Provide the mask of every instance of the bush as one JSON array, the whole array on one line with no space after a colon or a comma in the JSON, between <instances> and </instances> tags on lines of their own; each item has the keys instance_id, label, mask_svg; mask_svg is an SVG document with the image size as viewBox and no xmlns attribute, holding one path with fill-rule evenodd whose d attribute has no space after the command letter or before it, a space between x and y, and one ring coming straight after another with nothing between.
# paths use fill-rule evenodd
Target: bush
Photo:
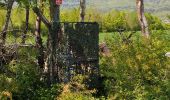
<instances>
[{"instance_id":1,"label":"bush","mask_svg":"<svg viewBox=\"0 0 170 100\"><path fill-rule=\"evenodd\" d=\"M61 96L60 94L57 98L57 100L95 100L95 97L94 99L93 94L97 91L93 90L89 90L85 83L88 78L87 76L80 75L76 75L78 76L73 77L70 83L66 84L63 86L63 90L61 94Z\"/></svg>"},{"instance_id":2,"label":"bush","mask_svg":"<svg viewBox=\"0 0 170 100\"><path fill-rule=\"evenodd\" d=\"M113 11L109 13L104 16L103 21L103 30L109 32L118 31L118 29L127 29L127 26L125 17L125 13L123 12L115 11Z\"/></svg>"},{"instance_id":3,"label":"bush","mask_svg":"<svg viewBox=\"0 0 170 100\"><path fill-rule=\"evenodd\" d=\"M54 84L50 87L41 87L35 91L35 95L36 94L33 98L35 100L53 100L58 96L59 96L62 91L62 85L58 84Z\"/></svg>"},{"instance_id":4,"label":"bush","mask_svg":"<svg viewBox=\"0 0 170 100\"><path fill-rule=\"evenodd\" d=\"M164 26L159 18L150 14L151 13L147 13L145 14L149 25L149 29L152 30L164 30L165 29Z\"/></svg>"},{"instance_id":5,"label":"bush","mask_svg":"<svg viewBox=\"0 0 170 100\"><path fill-rule=\"evenodd\" d=\"M168 86L170 83L170 78L168 72L169 74L170 69L168 65L170 64L170 63L169 59L164 56L166 52L170 50L168 46L170 40L167 38L165 39L166 34L162 31L158 31L160 32L154 32L149 40L146 39L141 36L136 34L131 40L132 41L128 43L124 43L120 37L119 39L119 36L115 34L112 38L107 38L107 43L111 51L112 56L108 57L101 57L100 65L101 75L106 78L103 81L104 89L107 94L109 98L114 99L166 99L170 98L169 93L170 87Z\"/></svg>"},{"instance_id":6,"label":"bush","mask_svg":"<svg viewBox=\"0 0 170 100\"><path fill-rule=\"evenodd\" d=\"M128 30L135 31L141 30L140 29L140 27L139 23L136 12L130 12L126 13L126 14L125 18L126 16L126 21L128 29Z\"/></svg>"},{"instance_id":7,"label":"bush","mask_svg":"<svg viewBox=\"0 0 170 100\"><path fill-rule=\"evenodd\" d=\"M79 20L79 9L76 9L76 8L72 10L68 10L61 12L61 16L60 14L61 18L61 21L64 22L78 22Z\"/></svg>"},{"instance_id":8,"label":"bush","mask_svg":"<svg viewBox=\"0 0 170 100\"><path fill-rule=\"evenodd\" d=\"M5 81L0 81L0 92L8 91L8 92L12 93L13 98L16 99L24 99L31 98L35 96L35 91L41 83L40 80L40 75L39 70L37 64L33 61L35 61L36 54L36 50L28 47L24 47L26 48L18 48L18 55L14 57L17 57L17 61L16 59L12 60L9 64L5 65L4 66L9 74L4 73L3 75L1 72L0 76L0 80L1 79Z\"/></svg>"},{"instance_id":9,"label":"bush","mask_svg":"<svg viewBox=\"0 0 170 100\"><path fill-rule=\"evenodd\" d=\"M56 100L96 100L94 97L86 95L84 95L81 93L65 93L67 94L63 95L59 98Z\"/></svg>"}]
</instances>

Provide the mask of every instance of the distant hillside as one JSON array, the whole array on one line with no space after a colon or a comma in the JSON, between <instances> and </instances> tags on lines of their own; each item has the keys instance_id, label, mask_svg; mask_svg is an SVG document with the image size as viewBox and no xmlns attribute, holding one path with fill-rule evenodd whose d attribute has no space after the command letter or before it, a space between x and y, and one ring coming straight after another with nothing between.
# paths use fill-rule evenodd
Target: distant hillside
<instances>
[{"instance_id":1,"label":"distant hillside","mask_svg":"<svg viewBox=\"0 0 170 100\"><path fill-rule=\"evenodd\" d=\"M136 1L135 3L136 0L87 0L87 7L94 8L101 11L105 12L107 11L111 11L112 9L123 10L128 10L132 11L136 9L135 5ZM165 15L169 13L170 13L170 0L144 0L145 6L145 10L146 12L150 12L161 16L161 15ZM79 4L79 0L64 0L63 6L62 7L67 9L68 8L74 8L78 6Z\"/></svg>"}]
</instances>

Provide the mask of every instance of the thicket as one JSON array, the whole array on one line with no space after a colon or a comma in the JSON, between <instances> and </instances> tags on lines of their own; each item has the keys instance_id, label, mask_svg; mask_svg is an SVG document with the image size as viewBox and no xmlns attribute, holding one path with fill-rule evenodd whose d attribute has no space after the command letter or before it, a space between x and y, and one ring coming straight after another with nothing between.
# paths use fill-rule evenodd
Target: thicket
<instances>
[{"instance_id":1,"label":"thicket","mask_svg":"<svg viewBox=\"0 0 170 100\"><path fill-rule=\"evenodd\" d=\"M170 40L169 34L163 31L152 31L152 35L150 39L148 40L145 39L140 36L139 33L135 33L135 36L128 41L123 41L121 37L117 34L114 34L113 37L106 37L106 40L109 47L111 51L111 55L109 57L105 57L101 56L100 61L101 77L105 77L103 81L104 89L105 92L103 94L107 95L111 100L118 99L126 99L131 100L136 99L147 100L151 100L155 99L160 100L168 100L170 97L170 75L169 77L170 71L170 59L166 58L164 54L170 50L169 42ZM125 36L131 33L124 33Z\"/></svg>"},{"instance_id":2,"label":"thicket","mask_svg":"<svg viewBox=\"0 0 170 100\"><path fill-rule=\"evenodd\" d=\"M162 24L160 19L150 14L146 14L148 20L150 25L150 30L154 30L156 31L151 31L151 35L150 39L145 39L141 36L139 32L135 32L129 40L123 39L127 37L133 31L138 31L140 28L136 16L136 12L113 11L102 15L94 10L87 12L86 17L86 21L94 21L98 22L101 26L101 31L112 32L112 34L104 39L106 42L110 50L110 55L106 56L100 55L100 84L99 88L91 90L86 85L86 80L89 79L85 76L76 76L70 83L66 84L55 84L49 87L41 80L41 74L37 65L36 59L37 50L32 48L19 48L17 52L18 56L17 60L12 60L9 64L5 66L5 70L9 70L12 74L12 76L7 73L0 72L0 99L6 99L6 97L12 96L14 100L21 100L25 99L36 100L51 100L55 99L62 100L97 100L95 99L103 100L108 99L112 100L117 99L130 99L128 100L137 99L153 99L168 100L170 97L170 59L164 56L166 52L170 51L170 36L169 31L165 31L166 27ZM15 28L24 29L24 14L22 9L14 9L12 16L12 21ZM61 11L61 21L79 21L79 11L76 9L68 11ZM30 30L32 30L31 35L34 31L35 19L35 15L31 12L30 19ZM0 10L0 29L4 22L4 16L5 10ZM118 31L118 29L124 29L127 31L123 33L123 37L115 31ZM47 34L47 30L43 24L42 26L43 34ZM44 15L48 16L48 13Z\"/></svg>"},{"instance_id":3,"label":"thicket","mask_svg":"<svg viewBox=\"0 0 170 100\"><path fill-rule=\"evenodd\" d=\"M11 93L14 99L28 99L45 100L49 99L70 100L92 100L99 99L103 100L108 99L112 100L115 99L130 99L128 100L137 99L153 99L168 100L170 92L170 59L164 56L166 52L170 51L170 39L168 31L152 31L152 35L149 40L142 37L139 32L133 34L132 38L127 41L122 39L122 37L116 32L111 36L107 37L106 34L105 40L110 50L110 55L106 56L100 55L100 75L101 77L99 82L100 84L99 88L94 89L90 91L86 83L87 76L76 76L70 83L66 84L53 84L50 89L41 79L41 74L36 63L36 49L30 48L19 48L18 54L20 55L17 61L13 60L5 67L15 74L14 76L9 76L5 73L0 73L0 88L1 98L7 97L4 91ZM124 37L128 36L132 32L124 32Z\"/></svg>"}]
</instances>

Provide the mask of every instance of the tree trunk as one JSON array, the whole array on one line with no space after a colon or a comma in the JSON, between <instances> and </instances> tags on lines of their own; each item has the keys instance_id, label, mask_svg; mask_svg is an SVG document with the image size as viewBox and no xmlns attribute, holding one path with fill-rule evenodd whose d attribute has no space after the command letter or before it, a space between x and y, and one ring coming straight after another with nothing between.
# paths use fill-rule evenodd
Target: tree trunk
<instances>
[{"instance_id":1,"label":"tree trunk","mask_svg":"<svg viewBox=\"0 0 170 100\"><path fill-rule=\"evenodd\" d=\"M44 49L41 36L41 18L38 16L37 15L35 30L35 38L36 46L38 50L38 54L37 58L38 60L38 64L41 69L43 69L44 63L44 54L43 49ZM39 1L40 6L39 7L42 13L43 13L43 2L44 1L40 0Z\"/></svg>"},{"instance_id":2,"label":"tree trunk","mask_svg":"<svg viewBox=\"0 0 170 100\"><path fill-rule=\"evenodd\" d=\"M11 12L14 1L15 0L8 0L7 3L7 8L6 19L5 24L3 28L1 33L0 34L0 44L4 45L6 40L6 37L8 26L10 20Z\"/></svg>"},{"instance_id":3,"label":"tree trunk","mask_svg":"<svg viewBox=\"0 0 170 100\"><path fill-rule=\"evenodd\" d=\"M22 38L22 44L25 44L26 35L28 31L29 23L29 6L26 6L25 10L26 12L25 24L25 28Z\"/></svg>"},{"instance_id":4,"label":"tree trunk","mask_svg":"<svg viewBox=\"0 0 170 100\"><path fill-rule=\"evenodd\" d=\"M137 12L139 22L141 27L141 31L142 33L145 37L149 37L149 33L148 24L146 18L144 14L144 3L143 2L145 1L141 0L136 0Z\"/></svg>"},{"instance_id":5,"label":"tree trunk","mask_svg":"<svg viewBox=\"0 0 170 100\"><path fill-rule=\"evenodd\" d=\"M60 11L60 6L58 5L56 5L56 0L49 0L50 8L50 12L51 22L48 21L42 13L37 7L33 7L33 9L34 13L35 13L40 17L42 21L47 27L49 31L47 43L47 54L46 52L47 57L45 63L45 67L44 71L47 72L47 81L49 86L57 81L58 81L59 77L60 76L55 76L58 75L58 72L55 72L56 69L58 69L57 64L57 51L58 45L57 47L58 43L58 34L60 30L60 22L59 24L60 18L59 19Z\"/></svg>"},{"instance_id":6,"label":"tree trunk","mask_svg":"<svg viewBox=\"0 0 170 100\"><path fill-rule=\"evenodd\" d=\"M58 82L59 77L55 75L59 74L58 73L58 72L55 73L56 68L57 70L57 56L58 40L57 42L58 38L58 34L60 27L59 23L60 19L59 17L60 13L60 6L55 4L55 0L50 0L50 6L51 22L51 28L49 30L48 42L47 47L47 58L46 62L48 70L48 85L55 83L57 80Z\"/></svg>"},{"instance_id":7,"label":"tree trunk","mask_svg":"<svg viewBox=\"0 0 170 100\"><path fill-rule=\"evenodd\" d=\"M85 14L86 4L86 0L80 0L80 21L83 22L84 22L85 18Z\"/></svg>"}]
</instances>

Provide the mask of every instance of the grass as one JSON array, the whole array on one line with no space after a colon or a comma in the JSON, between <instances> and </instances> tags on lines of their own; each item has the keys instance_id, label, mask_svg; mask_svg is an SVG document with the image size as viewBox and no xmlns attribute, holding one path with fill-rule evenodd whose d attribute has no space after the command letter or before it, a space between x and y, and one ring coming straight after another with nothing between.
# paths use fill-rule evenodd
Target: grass
<instances>
[{"instance_id":1,"label":"grass","mask_svg":"<svg viewBox=\"0 0 170 100\"><path fill-rule=\"evenodd\" d=\"M118 36L121 37L118 32L101 32L99 35L99 43L105 42L108 37ZM155 34L159 34L157 33L161 34L161 33L162 32L162 34L163 34L165 35L160 35L162 36L159 38L162 38L167 41L169 41L170 39L170 30L163 30L165 31L160 31L160 32L158 31L153 31L150 33ZM11 32L8 36L7 34L7 43L10 44L15 43L15 39L12 33ZM28 36L26 40L26 44L35 44L35 38L33 37ZM46 35L42 35L42 39L45 46L47 38L47 37ZM139 32L135 32L137 33L132 33L135 35L132 35L133 39L138 37L138 35L142 34ZM16 38L16 43L21 43L21 37L22 36ZM132 32L125 32L123 33L126 37L127 36ZM34 34L30 32L29 32L28 34ZM23 33L17 33L21 35Z\"/></svg>"},{"instance_id":2,"label":"grass","mask_svg":"<svg viewBox=\"0 0 170 100\"><path fill-rule=\"evenodd\" d=\"M117 32L107 32L103 33L100 33L99 36L99 43L104 42L105 42L108 37L110 37L117 36L121 38L123 37L119 35L121 34ZM131 36L136 36L140 35L140 32L138 31L134 33L130 32L132 31L127 31L129 32L122 32L123 36L127 37L132 33L133 35Z\"/></svg>"},{"instance_id":3,"label":"grass","mask_svg":"<svg viewBox=\"0 0 170 100\"><path fill-rule=\"evenodd\" d=\"M10 33L11 34L7 35L7 44L15 43L16 40L16 43L21 43L21 35L23 33L16 33L20 35L20 36L17 37L15 41L15 39L14 34ZM104 42L107 37L111 37L118 34L117 32L108 32L106 33L100 33L99 36L99 43ZM35 39L36 38L32 37L27 36L26 40L26 44L35 44ZM42 39L44 43L46 42L47 38L47 36L46 35L42 35ZM33 34L29 32L29 33L26 34Z\"/></svg>"},{"instance_id":4,"label":"grass","mask_svg":"<svg viewBox=\"0 0 170 100\"><path fill-rule=\"evenodd\" d=\"M109 33L100 33L99 36L99 43L106 41L105 40L105 38L110 37L111 37L115 34L117 33L111 32Z\"/></svg>"}]
</instances>

